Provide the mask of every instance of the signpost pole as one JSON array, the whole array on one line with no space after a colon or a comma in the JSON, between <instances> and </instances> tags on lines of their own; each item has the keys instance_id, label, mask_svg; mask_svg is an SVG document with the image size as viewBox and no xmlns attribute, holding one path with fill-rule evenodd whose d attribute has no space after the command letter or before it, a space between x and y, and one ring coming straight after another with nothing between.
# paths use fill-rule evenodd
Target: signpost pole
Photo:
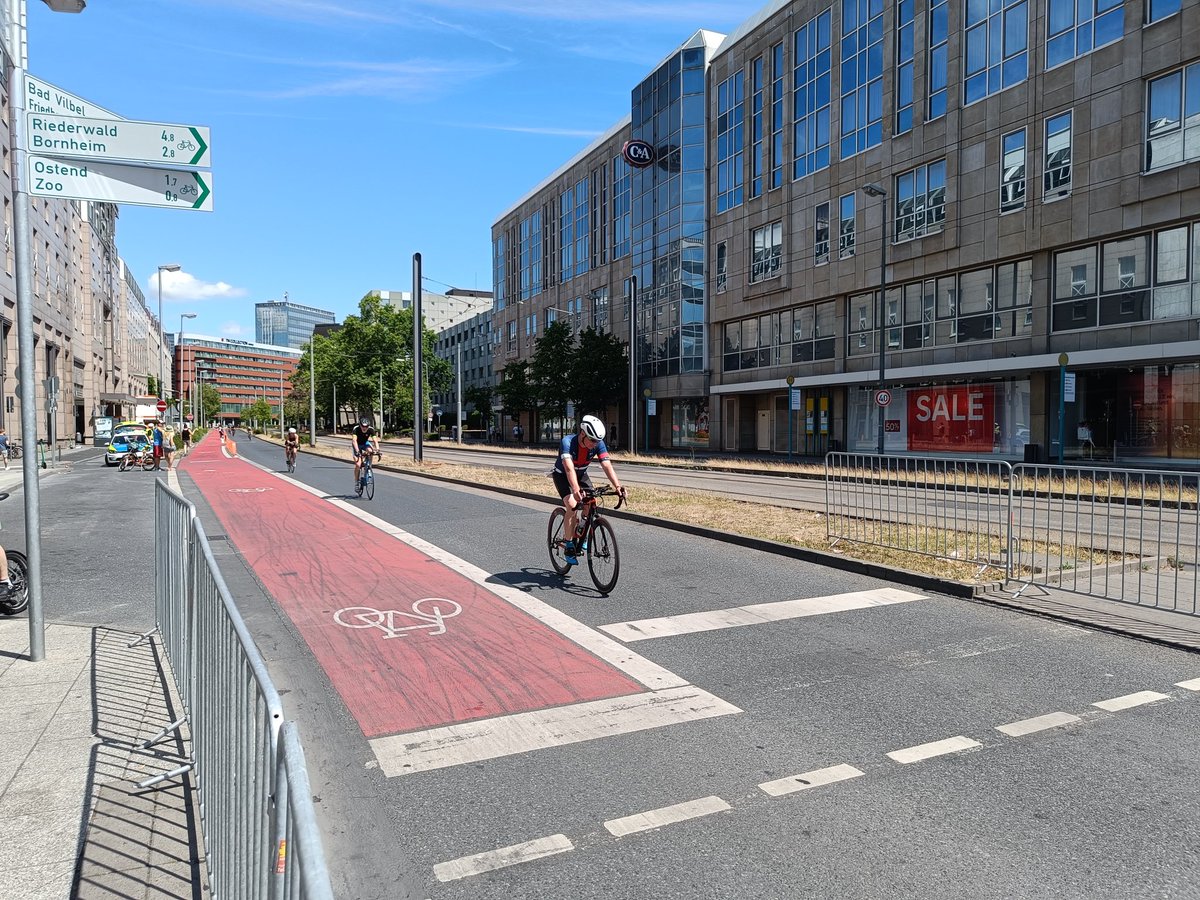
<instances>
[{"instance_id":1,"label":"signpost pole","mask_svg":"<svg viewBox=\"0 0 1200 900\"><path fill-rule=\"evenodd\" d=\"M1064 352L1059 355L1058 360L1060 368L1060 386L1058 420L1058 464L1063 466L1064 460L1065 424L1066 367L1069 361L1068 354Z\"/></svg>"},{"instance_id":2,"label":"signpost pole","mask_svg":"<svg viewBox=\"0 0 1200 900\"><path fill-rule=\"evenodd\" d=\"M789 375L786 379L788 387L787 415L788 425L788 457L790 461L793 456L793 408L794 376Z\"/></svg>"},{"instance_id":3,"label":"signpost pole","mask_svg":"<svg viewBox=\"0 0 1200 900\"><path fill-rule=\"evenodd\" d=\"M629 428L626 442L630 455L636 455L635 425L636 421L636 325L638 280L636 275L631 275L630 280L630 295L629 356L629 380L628 391L629 413Z\"/></svg>"}]
</instances>

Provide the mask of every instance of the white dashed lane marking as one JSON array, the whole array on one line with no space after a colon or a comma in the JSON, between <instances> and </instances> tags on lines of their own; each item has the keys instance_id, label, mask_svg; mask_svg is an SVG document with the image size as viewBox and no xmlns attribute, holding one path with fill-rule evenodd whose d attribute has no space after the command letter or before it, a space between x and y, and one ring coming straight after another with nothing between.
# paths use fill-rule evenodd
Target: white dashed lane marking
<instances>
[{"instance_id":1,"label":"white dashed lane marking","mask_svg":"<svg viewBox=\"0 0 1200 900\"><path fill-rule=\"evenodd\" d=\"M1080 717L1063 712L1055 712L998 726L995 729L1014 738L1049 729L1063 726L1081 721Z\"/></svg>"},{"instance_id":2,"label":"white dashed lane marking","mask_svg":"<svg viewBox=\"0 0 1200 900\"><path fill-rule=\"evenodd\" d=\"M744 606L719 610L623 622L602 626L600 630L626 643L637 641L781 621L796 618L928 599L923 595L891 588L881 588L872 590Z\"/></svg>"},{"instance_id":3,"label":"white dashed lane marking","mask_svg":"<svg viewBox=\"0 0 1200 900\"><path fill-rule=\"evenodd\" d=\"M862 771L848 764L840 764L757 785L761 790L772 796L781 796L803 790L835 783L865 775Z\"/></svg>"},{"instance_id":4,"label":"white dashed lane marking","mask_svg":"<svg viewBox=\"0 0 1200 900\"><path fill-rule=\"evenodd\" d=\"M619 837L631 834L655 829L666 825L693 819L729 810L730 804L716 795L685 802L604 822L604 827L613 835Z\"/></svg>"},{"instance_id":5,"label":"white dashed lane marking","mask_svg":"<svg viewBox=\"0 0 1200 900\"><path fill-rule=\"evenodd\" d=\"M963 736L953 737L886 753L888 757L901 764L910 764L943 755L959 752L982 746L979 742Z\"/></svg>"},{"instance_id":6,"label":"white dashed lane marking","mask_svg":"<svg viewBox=\"0 0 1200 900\"><path fill-rule=\"evenodd\" d=\"M1193 679L1176 683L1176 686L1187 690L1200 692L1200 678Z\"/></svg>"},{"instance_id":7,"label":"white dashed lane marking","mask_svg":"<svg viewBox=\"0 0 1200 900\"><path fill-rule=\"evenodd\" d=\"M1147 690L1093 703L1095 707L1108 711L1113 712L1167 699L1169 695Z\"/></svg>"},{"instance_id":8,"label":"white dashed lane marking","mask_svg":"<svg viewBox=\"0 0 1200 900\"><path fill-rule=\"evenodd\" d=\"M479 853L435 865L434 870L435 877L442 882L448 882L574 850L574 845L565 835L557 834L494 850Z\"/></svg>"}]
</instances>

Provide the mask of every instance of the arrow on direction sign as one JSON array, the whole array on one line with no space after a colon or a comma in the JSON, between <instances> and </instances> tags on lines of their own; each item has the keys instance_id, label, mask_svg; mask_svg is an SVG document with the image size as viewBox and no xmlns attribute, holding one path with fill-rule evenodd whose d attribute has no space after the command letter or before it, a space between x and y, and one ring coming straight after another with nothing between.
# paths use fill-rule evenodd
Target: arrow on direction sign
<instances>
[{"instance_id":1,"label":"arrow on direction sign","mask_svg":"<svg viewBox=\"0 0 1200 900\"><path fill-rule=\"evenodd\" d=\"M212 211L211 174L192 171L76 161L30 155L27 168L28 190L31 195L69 199L90 200L148 206Z\"/></svg>"}]
</instances>

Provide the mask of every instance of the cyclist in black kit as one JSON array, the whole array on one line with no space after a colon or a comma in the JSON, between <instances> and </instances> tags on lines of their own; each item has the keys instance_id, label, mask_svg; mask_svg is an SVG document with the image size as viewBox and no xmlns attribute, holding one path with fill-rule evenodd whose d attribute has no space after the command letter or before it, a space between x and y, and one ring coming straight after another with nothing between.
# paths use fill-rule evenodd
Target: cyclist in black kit
<instances>
[{"instance_id":1,"label":"cyclist in black kit","mask_svg":"<svg viewBox=\"0 0 1200 900\"><path fill-rule=\"evenodd\" d=\"M359 481L363 454L369 452L377 458L381 457L374 431L371 418L367 416L363 416L350 432L354 464L354 483L356 487Z\"/></svg>"}]
</instances>

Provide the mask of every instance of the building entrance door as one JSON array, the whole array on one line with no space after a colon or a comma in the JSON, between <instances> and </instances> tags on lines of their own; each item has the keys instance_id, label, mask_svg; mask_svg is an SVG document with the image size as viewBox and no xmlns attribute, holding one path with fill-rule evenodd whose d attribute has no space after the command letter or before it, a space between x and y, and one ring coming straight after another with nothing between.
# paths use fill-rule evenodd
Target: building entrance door
<instances>
[{"instance_id":1,"label":"building entrance door","mask_svg":"<svg viewBox=\"0 0 1200 900\"><path fill-rule=\"evenodd\" d=\"M728 398L723 401L724 413L722 419L722 426L723 440L722 449L735 452L740 449L738 439L738 401L733 398Z\"/></svg>"},{"instance_id":2,"label":"building entrance door","mask_svg":"<svg viewBox=\"0 0 1200 900\"><path fill-rule=\"evenodd\" d=\"M758 410L757 417L757 450L767 452L771 451L771 415L770 410Z\"/></svg>"}]
</instances>

